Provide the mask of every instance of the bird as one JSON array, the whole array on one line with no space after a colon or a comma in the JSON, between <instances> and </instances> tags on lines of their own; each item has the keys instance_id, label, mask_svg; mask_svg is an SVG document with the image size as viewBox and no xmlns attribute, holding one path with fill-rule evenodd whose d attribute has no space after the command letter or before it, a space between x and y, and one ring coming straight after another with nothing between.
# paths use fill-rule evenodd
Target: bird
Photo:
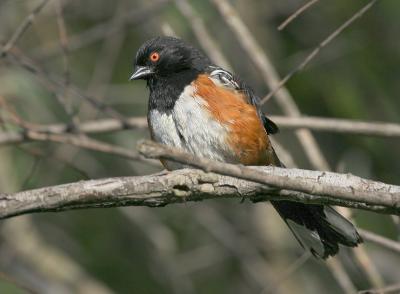
<instances>
[{"instance_id":1,"label":"bird","mask_svg":"<svg viewBox=\"0 0 400 294\"><path fill-rule=\"evenodd\" d=\"M159 36L148 40L140 46L134 59L134 71L129 80L146 80L149 93L147 118L151 137L156 142L185 151L194 155L216 161L234 164L258 166L273 166L284 167L275 152L269 137L279 131L278 126L261 111L260 100L251 87L236 75L216 65L201 51L181 39L167 36ZM275 201L270 202L303 248L310 251L315 257L325 259L338 253L340 245L355 247L363 241L354 225L330 206L307 204L285 200ZM161 160L167 171L183 168L182 164Z\"/></svg>"}]
</instances>

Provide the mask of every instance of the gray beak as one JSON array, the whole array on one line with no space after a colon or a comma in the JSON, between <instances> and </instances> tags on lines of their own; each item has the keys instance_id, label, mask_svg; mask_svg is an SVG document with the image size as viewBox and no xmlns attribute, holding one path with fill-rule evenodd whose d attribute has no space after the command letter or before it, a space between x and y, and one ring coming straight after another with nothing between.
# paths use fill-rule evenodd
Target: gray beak
<instances>
[{"instance_id":1,"label":"gray beak","mask_svg":"<svg viewBox=\"0 0 400 294\"><path fill-rule=\"evenodd\" d=\"M131 80L143 79L153 74L154 72L152 69L146 66L136 66L135 70L130 79Z\"/></svg>"}]
</instances>

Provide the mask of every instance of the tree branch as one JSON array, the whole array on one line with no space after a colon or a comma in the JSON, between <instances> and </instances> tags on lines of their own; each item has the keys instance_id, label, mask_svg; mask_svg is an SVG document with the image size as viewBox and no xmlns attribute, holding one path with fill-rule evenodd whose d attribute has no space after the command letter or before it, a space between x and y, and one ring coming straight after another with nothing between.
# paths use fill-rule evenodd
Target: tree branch
<instances>
[{"instance_id":1,"label":"tree branch","mask_svg":"<svg viewBox=\"0 0 400 294\"><path fill-rule=\"evenodd\" d=\"M321 131L337 133L374 136L381 137L400 137L400 124L393 123L360 121L356 120L305 116L301 117L275 116L269 116L269 118L278 124L281 129L285 129L294 130L304 128L316 131ZM42 125L30 123L30 129L38 132L56 134L66 134L72 131L89 134L96 133L101 133L125 130L128 129L147 129L147 121L145 117L131 117L122 121L118 119L110 118L101 119L82 122L78 125L74 126L74 131L69 124L52 124ZM23 133L13 132L0 132L0 145L22 143L30 140Z\"/></svg>"},{"instance_id":2,"label":"tree branch","mask_svg":"<svg viewBox=\"0 0 400 294\"><path fill-rule=\"evenodd\" d=\"M365 179L349 174L341 174L337 173L273 167L258 168L224 163L209 160L204 158L200 158L188 153L183 152L178 149L164 146L151 141L145 141L139 145L139 152L145 156L151 158L160 158L166 160L170 160L201 169L207 172L215 172L223 175L236 177L242 179L247 180L281 189L288 189L306 193L316 196L325 196L329 198L333 197L337 200L354 201L368 205L381 206L393 209L394 213L399 213L400 207L400 186L390 185Z\"/></svg>"},{"instance_id":3,"label":"tree branch","mask_svg":"<svg viewBox=\"0 0 400 294\"><path fill-rule=\"evenodd\" d=\"M84 181L9 194L0 195L0 218L6 218L26 213L56 211L83 208L111 207L120 206L147 206L154 207L189 201L196 201L214 198L248 198L255 202L270 200L289 200L312 204L322 204L337 205L374 211L382 213L400 214L400 187L364 179L352 175L295 169L288 169L272 167L245 167L206 160L150 142L141 143L140 151L148 156L161 158L182 162L211 171L236 176L231 177L203 172L199 170L185 169L167 173L163 173L145 176L114 178ZM242 180L238 178L247 179L253 182Z\"/></svg>"},{"instance_id":4,"label":"tree branch","mask_svg":"<svg viewBox=\"0 0 400 294\"><path fill-rule=\"evenodd\" d=\"M280 116L268 116L282 129L299 129L304 128L316 131L321 131L337 133L372 136L383 137L400 137L400 124L374 121L363 121L348 119L343 119L308 116L296 117Z\"/></svg>"}]
</instances>

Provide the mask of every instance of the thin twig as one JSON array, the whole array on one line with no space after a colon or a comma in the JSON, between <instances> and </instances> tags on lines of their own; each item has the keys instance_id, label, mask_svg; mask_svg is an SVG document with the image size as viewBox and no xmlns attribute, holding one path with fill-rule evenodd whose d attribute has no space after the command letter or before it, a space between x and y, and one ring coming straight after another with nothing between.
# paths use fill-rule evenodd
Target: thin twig
<instances>
[{"instance_id":1,"label":"thin twig","mask_svg":"<svg viewBox=\"0 0 400 294\"><path fill-rule=\"evenodd\" d=\"M41 157L34 157L34 160L31 167L28 169L28 173L23 181L21 185L23 191L24 190L27 188L27 187L31 179L37 170L39 166L39 165L43 158Z\"/></svg>"},{"instance_id":2,"label":"thin twig","mask_svg":"<svg viewBox=\"0 0 400 294\"><path fill-rule=\"evenodd\" d=\"M230 70L231 66L228 61L222 53L214 40L208 32L207 27L202 19L197 15L189 1L185 0L175 0L174 2L179 10L189 23L194 33L200 44L211 59L214 62L225 69Z\"/></svg>"},{"instance_id":3,"label":"thin twig","mask_svg":"<svg viewBox=\"0 0 400 294\"><path fill-rule=\"evenodd\" d=\"M8 52L16 43L22 36L31 25L33 22L37 14L42 10L49 0L42 0L32 11L23 21L18 27L9 40L0 50L0 57L2 57L6 56Z\"/></svg>"},{"instance_id":4,"label":"thin twig","mask_svg":"<svg viewBox=\"0 0 400 294\"><path fill-rule=\"evenodd\" d=\"M7 56L10 61L31 73L41 81L45 87L56 95L61 91L65 90L64 84L61 77L60 79L56 74L48 73L31 59L26 56L19 51L15 50L16 51L10 51ZM75 96L84 100L100 111L105 113L114 118L118 119L122 122L125 122L125 117L117 111L111 107L103 103L94 97L84 94L78 87L71 85L69 87L71 95L75 95Z\"/></svg>"},{"instance_id":5,"label":"thin twig","mask_svg":"<svg viewBox=\"0 0 400 294\"><path fill-rule=\"evenodd\" d=\"M363 247L365 246L360 246L356 248L351 252L354 254L355 260L358 265L358 268L363 270L363 271L367 278L370 282L373 287L379 288L384 286L385 282L382 276L381 275L379 270L373 261L369 256L367 253L367 250Z\"/></svg>"},{"instance_id":6,"label":"thin twig","mask_svg":"<svg viewBox=\"0 0 400 294\"><path fill-rule=\"evenodd\" d=\"M7 222L3 222L1 232L2 246L6 246L11 248L13 254L19 257L16 261L21 260L24 267L28 264L31 272L37 273L40 278L41 283L36 283L37 293L49 293L49 282L65 286L59 287L53 292L62 293L85 293L108 294L115 293L102 282L91 275L82 265L65 253L59 247L47 242L43 235L39 233L30 217L23 217Z\"/></svg>"},{"instance_id":7,"label":"thin twig","mask_svg":"<svg viewBox=\"0 0 400 294\"><path fill-rule=\"evenodd\" d=\"M287 81L297 73L305 68L306 65L325 47L332 41L342 32L347 28L356 20L364 15L378 0L372 0L358 11L338 28L333 32L318 45L300 64L291 71L279 82L277 86L261 100L261 105L267 101L279 91L287 82Z\"/></svg>"},{"instance_id":8,"label":"thin twig","mask_svg":"<svg viewBox=\"0 0 400 294\"><path fill-rule=\"evenodd\" d=\"M26 138L33 141L46 141L64 144L67 144L81 148L119 156L119 157L126 158L132 160L144 162L153 166L160 167L160 164L153 160L146 159L138 153L136 151L117 146L110 144L97 140L84 136L69 134L60 135L56 134L41 133L36 131L26 130L25 133Z\"/></svg>"},{"instance_id":9,"label":"thin twig","mask_svg":"<svg viewBox=\"0 0 400 294\"><path fill-rule=\"evenodd\" d=\"M400 253L400 242L395 241L376 234L372 232L361 229L360 228L359 232L364 240L370 242L388 249L393 251L397 253Z\"/></svg>"},{"instance_id":10,"label":"thin twig","mask_svg":"<svg viewBox=\"0 0 400 294\"><path fill-rule=\"evenodd\" d=\"M263 288L265 288L273 282L274 273L263 255L258 252L254 246L245 238L241 238L240 236L228 222L214 209L211 207L200 206L194 210L194 216L198 223L203 227L219 242L224 245L228 252L229 252L238 259L245 274L251 278L251 283ZM280 293L280 290L274 293Z\"/></svg>"},{"instance_id":11,"label":"thin twig","mask_svg":"<svg viewBox=\"0 0 400 294\"><path fill-rule=\"evenodd\" d=\"M299 117L277 116L269 116L269 118L275 122L281 129L297 129L304 128L316 131L320 131L338 133L360 135L383 137L400 137L400 124L395 123L363 121L345 119L305 116Z\"/></svg>"},{"instance_id":12,"label":"thin twig","mask_svg":"<svg viewBox=\"0 0 400 294\"><path fill-rule=\"evenodd\" d=\"M119 210L137 229L142 231L143 234L148 240L146 244L146 248L151 247L152 255L151 253L149 262L153 264L158 268L157 273L154 273L155 277L160 280L161 283L166 283L166 287L171 287L171 291L166 291L173 294L187 294L195 293L192 276L185 272L177 260L178 251L173 249L178 248L177 241L177 235L168 224L162 221L156 211L148 210L129 210L125 208L120 208ZM165 239L167 235L168 244L169 245L165 245ZM166 289L164 286L164 292Z\"/></svg>"},{"instance_id":13,"label":"thin twig","mask_svg":"<svg viewBox=\"0 0 400 294\"><path fill-rule=\"evenodd\" d=\"M379 122L372 122L341 119L335 119L319 117L298 117L276 116L269 116L269 118L276 122L281 129L286 129L293 130L301 128L305 128L316 131L346 134L361 135L383 137L400 137L400 124ZM147 129L147 119L144 117L132 117L125 118L124 122L118 119L102 119L85 121L75 126L75 131L88 134L103 133L132 129L142 130ZM44 125L24 122L33 130L40 132L56 134L61 134L70 133L72 128L67 124L52 124ZM21 143L25 140L23 133L13 132L0 132L0 145Z\"/></svg>"},{"instance_id":14,"label":"thin twig","mask_svg":"<svg viewBox=\"0 0 400 294\"><path fill-rule=\"evenodd\" d=\"M306 3L300 7L293 13L284 21L278 26L278 30L280 31L282 30L290 23L301 14L317 2L320 0L310 0L310 1Z\"/></svg>"},{"instance_id":15,"label":"thin twig","mask_svg":"<svg viewBox=\"0 0 400 294\"><path fill-rule=\"evenodd\" d=\"M68 48L70 52L75 51L81 48L88 46L93 43L108 37L110 35L115 34L122 30L128 26L132 27L146 21L157 14L163 11L170 2L170 0L157 0L149 2L149 6L138 9L136 5L130 10L120 16L120 20L121 20L117 26L112 26L113 20L108 20L102 23L96 25L82 32L70 36L69 41L69 46ZM33 53L40 55L40 59L46 59L59 55L58 45L55 41L43 48L38 49Z\"/></svg>"},{"instance_id":16,"label":"thin twig","mask_svg":"<svg viewBox=\"0 0 400 294\"><path fill-rule=\"evenodd\" d=\"M261 294L270 293L276 293L277 290L283 283L286 280L309 260L311 256L310 252L306 251L298 258L291 264L290 264L284 272L278 275L279 279L270 285L261 292Z\"/></svg>"},{"instance_id":17,"label":"thin twig","mask_svg":"<svg viewBox=\"0 0 400 294\"><path fill-rule=\"evenodd\" d=\"M112 31L115 33L107 33L97 56L95 66L90 80L88 84L86 93L91 96L96 96L98 101L103 101L106 90L106 87L109 83L113 75L113 70L118 57L124 43L126 32L125 33L124 19L120 17L126 10L126 2L121 1L116 7L109 26L105 30ZM96 115L96 111L92 111L81 107L80 113L85 113L85 115L90 117ZM121 27L121 29L115 32L114 27Z\"/></svg>"},{"instance_id":18,"label":"thin twig","mask_svg":"<svg viewBox=\"0 0 400 294\"><path fill-rule=\"evenodd\" d=\"M83 134L79 135L67 133L52 133L39 131L29 123L25 121L10 109L8 111L12 114L13 122L14 124L22 129L22 131L19 135L23 137L23 141L27 142L30 141L46 141L58 143L67 144L86 149L111 154L133 160L139 160L155 166L161 166L153 160L148 160L135 151L103 142L90 138ZM14 137L15 140L18 137Z\"/></svg>"},{"instance_id":19,"label":"thin twig","mask_svg":"<svg viewBox=\"0 0 400 294\"><path fill-rule=\"evenodd\" d=\"M396 284L392 285L376 289L377 288L365 290L359 291L356 293L361 294L380 294L393 293L395 294L400 292L400 284Z\"/></svg>"},{"instance_id":20,"label":"thin twig","mask_svg":"<svg viewBox=\"0 0 400 294\"><path fill-rule=\"evenodd\" d=\"M342 290L341 292L345 294L352 294L356 293L357 290L351 279L349 275L346 271L341 261L336 257L337 258L328 259L326 263L327 266L337 282L340 286Z\"/></svg>"},{"instance_id":21,"label":"thin twig","mask_svg":"<svg viewBox=\"0 0 400 294\"><path fill-rule=\"evenodd\" d=\"M59 39L60 47L62 52L63 66L64 67L63 90L61 93L56 93L59 103L63 106L65 112L69 117L73 126L79 124L79 119L77 115L73 113L72 104L69 100L70 78L70 69L68 51L68 41L67 30L63 13L63 7L62 0L57 0L53 3L55 3L56 16L59 35Z\"/></svg>"},{"instance_id":22,"label":"thin twig","mask_svg":"<svg viewBox=\"0 0 400 294\"><path fill-rule=\"evenodd\" d=\"M120 120L114 119L102 119L83 122L80 124L75 126L74 131L81 133L90 134L112 132L120 130L133 129L147 129L147 120L141 117L133 118L127 118L123 124ZM34 131L43 133L54 134L71 134L71 129L68 124L59 124L41 125L29 123L29 128ZM6 132L0 133L0 145L11 144L23 143L25 141L30 141L24 135L24 131L20 132Z\"/></svg>"},{"instance_id":23,"label":"thin twig","mask_svg":"<svg viewBox=\"0 0 400 294\"><path fill-rule=\"evenodd\" d=\"M55 162L60 163L64 165L79 174L82 178L86 180L91 178L87 173L73 164L73 163L58 155L53 153L50 154L43 151L43 149L34 148L30 147L28 148L20 147L19 145L18 149L27 154L28 154L33 157L42 159L51 160Z\"/></svg>"}]
</instances>

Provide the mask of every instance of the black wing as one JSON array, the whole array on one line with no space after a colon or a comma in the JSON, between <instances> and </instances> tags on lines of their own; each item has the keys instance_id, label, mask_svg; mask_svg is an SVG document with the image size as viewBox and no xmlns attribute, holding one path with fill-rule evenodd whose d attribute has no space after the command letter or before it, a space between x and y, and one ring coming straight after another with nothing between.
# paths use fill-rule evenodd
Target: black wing
<instances>
[{"instance_id":1,"label":"black wing","mask_svg":"<svg viewBox=\"0 0 400 294\"><path fill-rule=\"evenodd\" d=\"M268 134L275 134L279 132L278 126L272 121L265 116L261 110L261 107L259 103L259 97L255 95L254 91L246 84L240 79L229 72L219 67L214 66L210 66L208 72L211 78L216 83L224 87L234 90L239 91L244 93L246 97L250 100L248 102L256 107L259 116L263 122L264 127Z\"/></svg>"}]
</instances>

